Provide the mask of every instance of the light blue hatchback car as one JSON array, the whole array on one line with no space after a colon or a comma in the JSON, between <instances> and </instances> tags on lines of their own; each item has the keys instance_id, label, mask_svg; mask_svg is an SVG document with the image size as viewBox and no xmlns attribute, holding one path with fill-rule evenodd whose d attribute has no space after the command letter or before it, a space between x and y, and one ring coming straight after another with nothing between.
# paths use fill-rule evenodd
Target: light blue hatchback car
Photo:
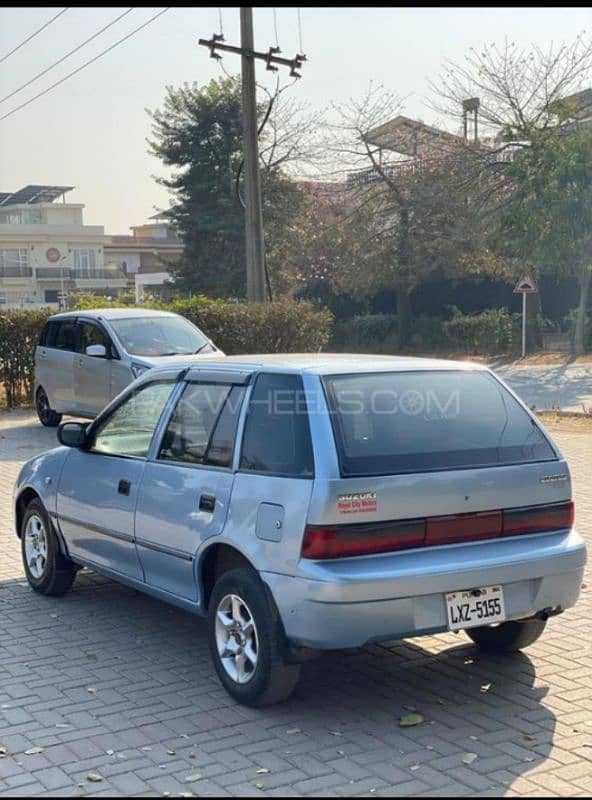
<instances>
[{"instance_id":1,"label":"light blue hatchback car","mask_svg":"<svg viewBox=\"0 0 592 800\"><path fill-rule=\"evenodd\" d=\"M295 686L302 661L322 649L358 647L370 642L462 629L482 649L500 652L523 648L541 636L548 618L573 605L578 598L586 556L584 543L573 527L574 513L568 465L536 418L490 370L479 365L413 358L308 354L247 356L149 370L123 391L92 423L66 422L58 429L61 446L29 461L22 469L15 488L16 525L28 581L38 593L65 594L82 565L207 618L212 659L220 679L233 698L255 707L283 700Z\"/></svg>"}]
</instances>

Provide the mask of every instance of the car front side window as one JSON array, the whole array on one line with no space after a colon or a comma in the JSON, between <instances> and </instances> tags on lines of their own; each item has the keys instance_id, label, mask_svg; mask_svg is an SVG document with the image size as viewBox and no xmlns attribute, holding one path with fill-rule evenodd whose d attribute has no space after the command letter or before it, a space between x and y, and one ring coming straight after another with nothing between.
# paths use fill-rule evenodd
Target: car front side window
<instances>
[{"instance_id":1,"label":"car front side window","mask_svg":"<svg viewBox=\"0 0 592 800\"><path fill-rule=\"evenodd\" d=\"M164 408L175 384L173 381L160 381L143 385L129 395L108 417L99 424L93 436L90 448L91 452L120 456L145 458L148 453L153 435Z\"/></svg>"}]
</instances>

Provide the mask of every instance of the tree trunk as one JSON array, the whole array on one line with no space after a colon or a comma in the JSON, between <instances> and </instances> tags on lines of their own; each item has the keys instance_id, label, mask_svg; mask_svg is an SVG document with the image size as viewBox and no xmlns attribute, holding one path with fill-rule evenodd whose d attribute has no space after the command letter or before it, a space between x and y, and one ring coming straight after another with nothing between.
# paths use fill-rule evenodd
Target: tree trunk
<instances>
[{"instance_id":1,"label":"tree trunk","mask_svg":"<svg viewBox=\"0 0 592 800\"><path fill-rule=\"evenodd\" d=\"M397 327L400 347L404 347L408 343L410 336L411 311L410 296L411 290L408 279L410 259L409 236L409 226L410 222L408 208L402 207L399 213L399 241L397 251L397 268L399 272L399 279L396 283L397 311Z\"/></svg>"},{"instance_id":2,"label":"tree trunk","mask_svg":"<svg viewBox=\"0 0 592 800\"><path fill-rule=\"evenodd\" d=\"M576 355L583 354L585 347L585 327L587 314L589 290L592 283L592 268L586 267L579 276L580 297L577 312L574 336L573 350Z\"/></svg>"},{"instance_id":3,"label":"tree trunk","mask_svg":"<svg viewBox=\"0 0 592 800\"><path fill-rule=\"evenodd\" d=\"M404 347L409 340L410 332L411 315L410 290L407 286L398 284L396 288L397 322L397 329L400 347Z\"/></svg>"}]
</instances>

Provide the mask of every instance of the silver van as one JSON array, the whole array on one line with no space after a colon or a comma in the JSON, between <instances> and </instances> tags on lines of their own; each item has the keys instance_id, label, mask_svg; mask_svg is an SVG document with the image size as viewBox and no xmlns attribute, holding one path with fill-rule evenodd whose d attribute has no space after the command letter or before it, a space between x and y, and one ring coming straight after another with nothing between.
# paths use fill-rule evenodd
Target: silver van
<instances>
[{"instance_id":1,"label":"silver van","mask_svg":"<svg viewBox=\"0 0 592 800\"><path fill-rule=\"evenodd\" d=\"M170 312L131 308L107 308L92 310L61 313L50 317L41 334L35 353L35 405L41 423L46 426L58 426L63 414L93 418L134 379L152 367L171 365L180 360L185 363L192 354L198 360L208 357L224 355L203 332L182 316Z\"/></svg>"},{"instance_id":2,"label":"silver van","mask_svg":"<svg viewBox=\"0 0 592 800\"><path fill-rule=\"evenodd\" d=\"M21 470L14 492L15 519L27 578L34 591L48 596L66 593L82 565L207 619L210 651L217 674L230 695L246 705L259 706L284 700L296 685L300 664L320 650L354 648L368 643L461 630L483 651L512 652L536 642L549 620L577 602L586 558L585 543L576 531L569 469L561 453L529 409L486 367L459 362L363 355L278 354L234 357L149 371L119 396L92 423L64 422L57 433L62 445L29 461Z\"/></svg>"}]
</instances>

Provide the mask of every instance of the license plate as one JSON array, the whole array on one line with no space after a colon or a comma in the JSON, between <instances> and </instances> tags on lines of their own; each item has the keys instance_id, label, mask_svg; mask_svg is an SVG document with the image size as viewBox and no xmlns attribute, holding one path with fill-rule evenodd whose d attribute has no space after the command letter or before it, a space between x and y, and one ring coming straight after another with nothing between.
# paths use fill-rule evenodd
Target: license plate
<instances>
[{"instance_id":1,"label":"license plate","mask_svg":"<svg viewBox=\"0 0 592 800\"><path fill-rule=\"evenodd\" d=\"M449 629L453 631L504 621L506 619L502 586L493 586L464 591L459 591L445 594Z\"/></svg>"}]
</instances>

